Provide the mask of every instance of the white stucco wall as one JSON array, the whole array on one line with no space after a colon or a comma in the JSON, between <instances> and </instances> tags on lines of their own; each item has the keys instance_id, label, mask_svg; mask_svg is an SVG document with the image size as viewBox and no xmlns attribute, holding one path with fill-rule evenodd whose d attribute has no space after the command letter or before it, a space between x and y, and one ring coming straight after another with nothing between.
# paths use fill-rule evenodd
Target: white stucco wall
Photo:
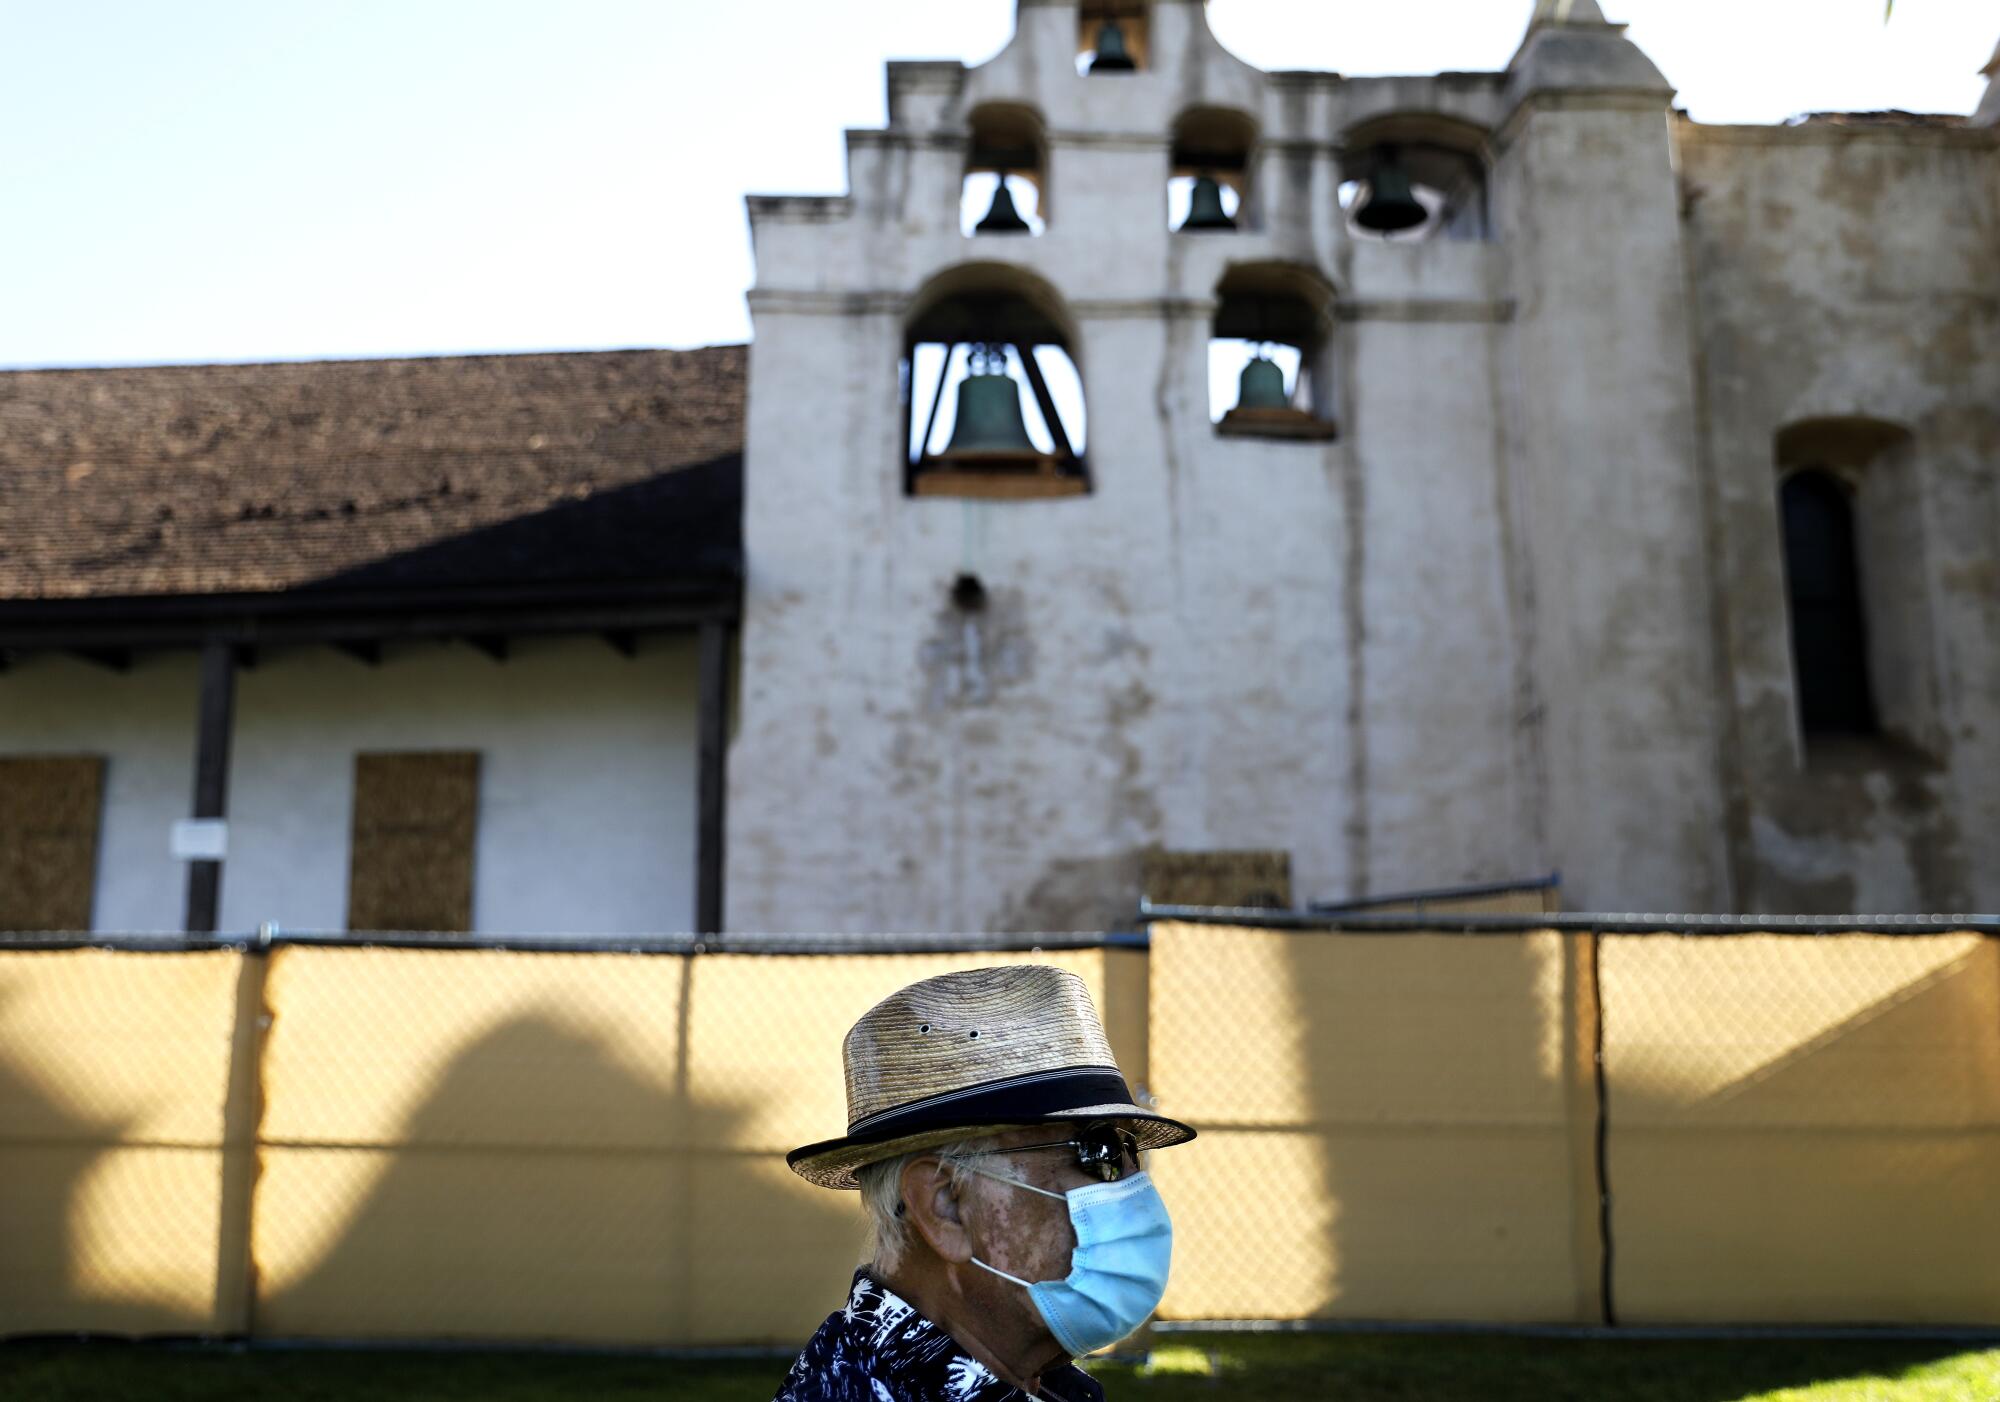
<instances>
[{"instance_id":1,"label":"white stucco wall","mask_svg":"<svg viewBox=\"0 0 2000 1402\"><path fill-rule=\"evenodd\" d=\"M730 929L1027 929L1129 921L1147 849L1283 848L1299 900L1562 871L1566 904L1596 910L1879 910L1989 905L1995 783L1992 355L1994 138L1988 131L1804 129L1730 137L1673 118L1671 83L1594 5L1538 16L1505 73L1371 78L1257 73L1214 44L1195 0L1155 0L1149 71L1100 80L1073 72L1074 0L1021 0L1015 39L986 65L892 64L887 129L850 133L847 197L756 200L741 723L730 766ZM1899 602L1925 624L1883 644L1925 710L1924 753L1798 779L1769 458L1775 428L1811 415L1867 414L1908 426L1922 499L1900 518L1930 573ZM906 499L894 367L906 320L934 278L970 264L1007 264L1063 308L1087 404L1092 495L1042 503ZM1337 443L1224 438L1207 422L1205 346L1223 274L1243 263L1282 265L1331 290ZM1492 241L1369 242L1348 230L1336 200L1345 151L1388 116L1421 139L1469 141L1487 158ZM966 238L956 200L972 115L987 101L1032 108L1047 129L1046 230L1037 238ZM1258 129L1242 226L1231 234L1170 233L1159 219L1175 119L1204 104L1234 109ZM994 602L982 617L953 614L946 597L958 572L978 574ZM968 700L953 669L976 652L990 685Z\"/></svg>"},{"instance_id":2,"label":"white stucco wall","mask_svg":"<svg viewBox=\"0 0 2000 1402\"><path fill-rule=\"evenodd\" d=\"M185 917L185 866L169 854L170 824L190 812L199 669L192 652L138 656L129 672L120 674L70 656L31 655L0 676L0 754L102 755L105 765L92 919L94 931L180 931Z\"/></svg>"},{"instance_id":3,"label":"white stucco wall","mask_svg":"<svg viewBox=\"0 0 2000 1402\"><path fill-rule=\"evenodd\" d=\"M1520 624L1507 566L1513 504L1496 396L1508 379L1502 250L1476 243L1354 244L1337 206L1339 134L1363 118L1423 106L1490 127L1501 117L1498 75L1429 80L1268 79L1216 46L1193 3L1154 6L1153 71L1112 80L1079 78L1068 63L1073 7L1024 3L1014 44L976 71L930 64L891 70L891 131L851 134L851 199L758 204L745 539L749 558L740 729L730 757L728 925L731 931L1099 928L1133 919L1144 851L1274 848L1290 852L1298 900L1540 873L1555 864L1523 810L1539 795L1518 740ZM1042 503L911 499L901 493L895 369L909 300L939 271L988 260L1029 269L1063 300L1087 402L1092 495ZM1335 291L1341 319L1327 348L1343 434L1335 443L1225 438L1209 422L1206 351L1218 282L1232 265L1254 261L1307 269ZM1049 128L1049 225L1034 239L966 239L956 219L961 154L946 138L983 101L1029 101ZM1170 233L1159 218L1174 119L1197 103L1242 109L1262 130L1247 227L1224 237ZM976 622L952 613L946 595L959 572L979 575L993 602ZM989 675L980 697L951 690L969 627Z\"/></svg>"},{"instance_id":4,"label":"white stucco wall","mask_svg":"<svg viewBox=\"0 0 2000 1402\"><path fill-rule=\"evenodd\" d=\"M412 644L392 647L376 669L324 648L282 653L240 677L230 802L232 852L223 883L222 924L237 930L268 921L299 929L341 929L345 924L354 755L363 750L469 749L481 754L472 923L482 933L628 933L686 931L694 919L696 659L692 642L648 637L631 660L594 638L516 640L504 664L462 645Z\"/></svg>"},{"instance_id":5,"label":"white stucco wall","mask_svg":"<svg viewBox=\"0 0 2000 1402\"><path fill-rule=\"evenodd\" d=\"M653 636L628 660L594 637L516 641L505 664L458 644L416 643L391 646L378 668L325 648L268 650L254 669L239 673L229 801L229 857L223 872L221 927L242 932L267 921L301 931L345 928L354 756L364 750L475 749L481 756L473 916L476 932L613 934L687 931L693 924L696 798L696 655L692 640ZM178 929L184 914L184 868L168 856L168 827L187 812L192 783L196 672L191 654L143 657L122 677L69 659L35 657L0 678L0 753L95 753L109 758L94 923L100 931Z\"/></svg>"},{"instance_id":6,"label":"white stucco wall","mask_svg":"<svg viewBox=\"0 0 2000 1402\"><path fill-rule=\"evenodd\" d=\"M1707 411L1704 424L1723 627L1725 677L1735 709L1725 771L1737 884L1748 908L1816 911L1993 910L2000 902L2000 372L2000 131L1927 126L1682 127L1679 146L1688 196L1687 232ZM1859 556L1885 736L1808 746L1799 730L1778 508L1777 435L1791 425L1863 420L1903 435L1898 450L1860 462L1817 454L1854 468Z\"/></svg>"},{"instance_id":7,"label":"white stucco wall","mask_svg":"<svg viewBox=\"0 0 2000 1402\"><path fill-rule=\"evenodd\" d=\"M1655 94L1530 99L1495 169L1494 195L1516 311L1506 392L1496 408L1510 428L1523 571L1533 603L1533 635L1527 651L1546 787L1543 812L1553 864L1564 871L1568 899L1589 910L1719 910L1731 905L1723 831L1711 596L1696 448L1694 375L1686 307L1686 271L1667 111Z\"/></svg>"}]
</instances>

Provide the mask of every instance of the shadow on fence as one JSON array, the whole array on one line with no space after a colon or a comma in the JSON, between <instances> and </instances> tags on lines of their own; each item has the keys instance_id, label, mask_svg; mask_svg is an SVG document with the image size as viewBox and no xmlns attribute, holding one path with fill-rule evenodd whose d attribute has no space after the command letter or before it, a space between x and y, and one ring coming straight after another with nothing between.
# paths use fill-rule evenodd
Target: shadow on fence
<instances>
[{"instance_id":1,"label":"shadow on fence","mask_svg":"<svg viewBox=\"0 0 2000 1402\"><path fill-rule=\"evenodd\" d=\"M1871 931L1771 934L1552 915L1326 917L1182 911L1142 938L1031 948L696 952L684 943L637 951L334 943L109 950L100 935L0 955L0 1334L83 1331L304 1337L467 1338L684 1346L796 1342L839 1300L862 1241L856 1201L802 1185L781 1155L842 1122L839 1038L858 1013L898 986L948 969L1032 959L1069 967L1091 986L1127 1075L1203 1135L1153 1162L1177 1218L1177 1261L1161 1318L1535 1323L2000 1325L2000 960L1991 922Z\"/></svg>"}]
</instances>

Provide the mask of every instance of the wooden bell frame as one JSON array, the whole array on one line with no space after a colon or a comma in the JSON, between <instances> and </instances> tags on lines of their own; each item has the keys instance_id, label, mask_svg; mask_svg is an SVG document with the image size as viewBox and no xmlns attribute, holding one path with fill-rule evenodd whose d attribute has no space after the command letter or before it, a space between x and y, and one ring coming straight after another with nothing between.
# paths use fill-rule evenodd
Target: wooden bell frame
<instances>
[{"instance_id":1,"label":"wooden bell frame","mask_svg":"<svg viewBox=\"0 0 2000 1402\"><path fill-rule=\"evenodd\" d=\"M1288 345L1300 351L1299 378L1313 389L1315 407L1310 410L1296 406L1265 409L1231 408L1215 425L1218 435L1323 441L1338 438L1338 423L1332 408L1333 382L1327 357L1334 326L1334 290L1311 270L1284 264L1269 263L1232 266L1217 286L1218 305L1210 338Z\"/></svg>"},{"instance_id":2,"label":"wooden bell frame","mask_svg":"<svg viewBox=\"0 0 2000 1402\"><path fill-rule=\"evenodd\" d=\"M1052 344L1074 359L1065 320L1051 290L1019 287L1020 275L1012 269L991 266L956 270L934 281L906 326L903 356L904 487L906 495L996 499L1029 499L1086 495L1091 485L1086 461L1072 442L1033 349ZM1054 447L1052 452L992 454L989 458L946 458L928 451L949 382L951 361L959 346L981 344L1013 350ZM927 344L943 345L945 360L927 405L916 404L917 348ZM920 410L923 434L915 435Z\"/></svg>"}]
</instances>

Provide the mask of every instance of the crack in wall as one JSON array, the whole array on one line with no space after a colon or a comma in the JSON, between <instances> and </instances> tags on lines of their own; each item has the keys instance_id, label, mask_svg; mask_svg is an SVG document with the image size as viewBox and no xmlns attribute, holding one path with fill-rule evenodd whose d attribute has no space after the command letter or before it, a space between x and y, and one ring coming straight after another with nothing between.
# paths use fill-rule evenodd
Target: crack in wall
<instances>
[{"instance_id":1,"label":"crack in wall","mask_svg":"<svg viewBox=\"0 0 2000 1402\"><path fill-rule=\"evenodd\" d=\"M1349 810L1344 828L1348 868L1347 893L1356 898L1368 895L1370 887L1370 760L1367 729L1367 632L1365 612L1367 493L1358 443L1359 429L1353 354L1344 354L1336 368L1341 384L1341 400L1348 417L1341 439L1326 448L1339 473L1345 535L1341 600L1345 625L1347 704Z\"/></svg>"}]
</instances>

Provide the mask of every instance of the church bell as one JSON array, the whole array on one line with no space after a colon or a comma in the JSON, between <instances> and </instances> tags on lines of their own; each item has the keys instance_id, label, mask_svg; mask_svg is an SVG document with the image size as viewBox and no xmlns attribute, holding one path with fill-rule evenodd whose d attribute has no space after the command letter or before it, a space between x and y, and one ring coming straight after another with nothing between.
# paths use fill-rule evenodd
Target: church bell
<instances>
[{"instance_id":1,"label":"church bell","mask_svg":"<svg viewBox=\"0 0 2000 1402\"><path fill-rule=\"evenodd\" d=\"M1091 74L1135 71L1136 66L1126 48L1122 29L1115 21L1107 20L1099 27L1096 38L1096 49L1089 67Z\"/></svg>"},{"instance_id":2,"label":"church bell","mask_svg":"<svg viewBox=\"0 0 2000 1402\"><path fill-rule=\"evenodd\" d=\"M1020 385L1008 375L989 371L969 373L957 387L956 419L950 444L941 456L946 459L993 454L1037 455L1038 451L1027 434L1020 398Z\"/></svg>"},{"instance_id":3,"label":"church bell","mask_svg":"<svg viewBox=\"0 0 2000 1402\"><path fill-rule=\"evenodd\" d=\"M1381 151L1370 179L1367 199L1355 215L1356 223L1372 232L1389 233L1405 230L1421 224L1429 217L1427 211L1414 197L1408 172L1393 149L1384 147Z\"/></svg>"},{"instance_id":4,"label":"church bell","mask_svg":"<svg viewBox=\"0 0 2000 1402\"><path fill-rule=\"evenodd\" d=\"M1009 191L1006 176L1001 174L989 211L973 230L977 234L1022 234L1031 232L1031 228L1018 212Z\"/></svg>"},{"instance_id":5,"label":"church bell","mask_svg":"<svg viewBox=\"0 0 2000 1402\"><path fill-rule=\"evenodd\" d=\"M1232 230L1237 227L1234 219L1226 213L1222 202L1219 182L1211 176L1200 176L1192 188L1189 212L1181 227L1183 231Z\"/></svg>"},{"instance_id":6,"label":"church bell","mask_svg":"<svg viewBox=\"0 0 2000 1402\"><path fill-rule=\"evenodd\" d=\"M1260 355L1246 364L1239 378L1239 397L1236 407L1241 410L1284 409L1291 407L1285 387L1284 371L1277 363Z\"/></svg>"}]
</instances>

